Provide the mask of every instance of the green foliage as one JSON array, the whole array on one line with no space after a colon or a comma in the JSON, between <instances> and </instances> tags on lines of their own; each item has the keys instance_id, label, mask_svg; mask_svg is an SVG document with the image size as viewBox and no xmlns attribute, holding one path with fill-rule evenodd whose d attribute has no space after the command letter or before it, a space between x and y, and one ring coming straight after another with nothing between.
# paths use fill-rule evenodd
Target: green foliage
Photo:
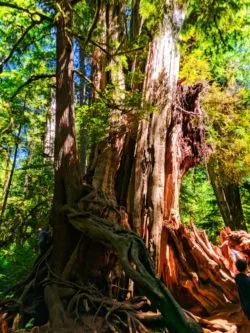
<instances>
[{"instance_id":1,"label":"green foliage","mask_svg":"<svg viewBox=\"0 0 250 333\"><path fill-rule=\"evenodd\" d=\"M249 102L250 73L249 60L249 12L247 8L247 1L198 1L192 0L188 10L188 15L182 37L182 56L180 77L186 77L185 84L203 83L204 89L200 99L204 111L206 128L206 139L211 144L213 151L210 159L210 163L219 175L223 183L231 183L242 184L249 178L250 146L250 122L248 106ZM212 209L214 214L219 211L213 195L213 200L207 201L209 190L202 192L206 182L202 183L198 181L197 185L203 207L204 217L207 221L204 226L206 229L210 225L209 233L213 238L220 227L221 219L210 222L206 216L206 208ZM248 215L249 205L247 201L248 195L247 189L241 189L242 202L245 217L249 222ZM185 178L183 187L184 195L189 187L187 183L189 178ZM196 216L195 221L203 226L199 216Z\"/></svg>"},{"instance_id":2,"label":"green foliage","mask_svg":"<svg viewBox=\"0 0 250 333\"><path fill-rule=\"evenodd\" d=\"M237 84L242 84L249 87L249 39L249 12L247 0L217 1L208 0L200 1L192 0L188 8L188 13L182 36L182 43L183 55L187 56L194 55L198 51L199 55L198 59L204 58L208 63L210 71L214 79L225 85L230 83L232 77L237 80Z\"/></svg>"},{"instance_id":3,"label":"green foliage","mask_svg":"<svg viewBox=\"0 0 250 333\"><path fill-rule=\"evenodd\" d=\"M3 134L0 138L0 147L2 147L2 155L0 175L0 197L2 201L10 175L13 161L13 153L15 148L15 144L18 143L18 149L17 162L9 193L8 204L1 222L0 231L1 244L5 244L10 241L14 241L23 242L29 235L28 228L37 229L38 225L46 224L48 217L53 188L53 172L52 165L44 158L43 151L44 130L46 121L45 117L46 107L48 102L42 103L38 106L35 100L29 99L29 105L23 108L12 117L13 121L7 128L7 121L10 116L6 113L4 108L0 109L0 126L3 127ZM22 125L21 136L17 142L16 127Z\"/></svg>"},{"instance_id":4,"label":"green foliage","mask_svg":"<svg viewBox=\"0 0 250 333\"><path fill-rule=\"evenodd\" d=\"M249 231L250 225L250 204L249 206L250 198L250 190L249 179L245 179L245 180L244 184L240 187L240 193L242 205L244 213L244 217Z\"/></svg>"},{"instance_id":5,"label":"green foliage","mask_svg":"<svg viewBox=\"0 0 250 333\"><path fill-rule=\"evenodd\" d=\"M182 38L182 46L181 77L186 77L185 83L190 84L200 81L204 83L205 88L201 100L202 105L205 112L207 129L207 140L212 144L213 150L212 159L216 160L221 167L221 174L226 181L239 182L249 174L250 151L249 146L250 139L249 126L249 113L247 107L249 100L250 74L249 60L249 15L245 1L221 1L217 2L211 1L192 1L189 7L188 16Z\"/></svg>"},{"instance_id":6,"label":"green foliage","mask_svg":"<svg viewBox=\"0 0 250 333\"><path fill-rule=\"evenodd\" d=\"M78 106L76 113L76 119L77 133L79 133L82 125L84 128L88 133L88 143L90 148L95 144L99 142L103 138L107 135L108 129L109 108L105 102L99 99L97 100L89 106L88 105Z\"/></svg>"},{"instance_id":7,"label":"green foliage","mask_svg":"<svg viewBox=\"0 0 250 333\"><path fill-rule=\"evenodd\" d=\"M53 169L51 163L45 160L43 155L44 135L46 119L46 114L51 102L51 80L36 80L27 85L30 78L40 74L52 74L55 70L55 41L53 33L52 21L47 13L52 11L46 6L47 14L41 10L42 6L31 0L20 0L7 2L20 8L12 8L1 5L0 10L0 47L2 70L0 77L1 88L0 95L0 199L2 204L10 177L16 145L18 145L16 166L10 187L7 206L0 222L0 246L5 246L12 242L23 243L32 236L32 231L37 229L38 225L47 223L53 187ZM21 131L18 137L19 128Z\"/></svg>"},{"instance_id":8,"label":"green foliage","mask_svg":"<svg viewBox=\"0 0 250 333\"><path fill-rule=\"evenodd\" d=\"M165 1L160 0L160 1L155 0L151 1L147 0L141 0L140 7L140 13L142 17L146 22L145 23L146 28L152 32L152 30L158 29L158 25L161 21L162 16L164 11L164 7Z\"/></svg>"},{"instance_id":9,"label":"green foliage","mask_svg":"<svg viewBox=\"0 0 250 333\"><path fill-rule=\"evenodd\" d=\"M29 271L34 262L34 261L37 256L36 250L33 250L29 243L25 242L22 246L13 243L8 247L4 249L2 247L0 250L0 295L8 288L16 284L17 281L21 281Z\"/></svg>"},{"instance_id":10,"label":"green foliage","mask_svg":"<svg viewBox=\"0 0 250 333\"><path fill-rule=\"evenodd\" d=\"M197 227L205 230L211 240L216 241L220 231L223 226L223 221L221 216L219 210L213 190L212 186L208 178L207 172L203 167L198 167L194 169L190 169L184 177L182 184L181 190L180 205L180 210L181 218L182 222L188 224L191 220L195 223Z\"/></svg>"},{"instance_id":11,"label":"green foliage","mask_svg":"<svg viewBox=\"0 0 250 333\"><path fill-rule=\"evenodd\" d=\"M221 88L217 84L213 84L204 96L202 100L203 105L208 117L208 139L212 144L214 151L210 159L218 161L220 168L220 173L224 180L234 183L240 183L243 178L249 175L250 171L249 165L250 159L250 134L249 130L250 126L250 115L248 110L244 107L243 100L244 92L233 87L225 89Z\"/></svg>"}]
</instances>

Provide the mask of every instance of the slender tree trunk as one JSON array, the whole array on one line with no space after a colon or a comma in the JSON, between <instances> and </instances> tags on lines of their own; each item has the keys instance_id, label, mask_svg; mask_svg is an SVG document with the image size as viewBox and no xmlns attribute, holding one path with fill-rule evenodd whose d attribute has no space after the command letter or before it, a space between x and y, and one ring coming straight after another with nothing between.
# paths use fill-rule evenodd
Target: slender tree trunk
<instances>
[{"instance_id":1,"label":"slender tree trunk","mask_svg":"<svg viewBox=\"0 0 250 333\"><path fill-rule=\"evenodd\" d=\"M8 184L10 170L9 169L11 162L11 158L12 150L10 149L9 148L6 152L7 156L6 160L6 164L3 180L3 191L1 200L3 200L4 194L6 191Z\"/></svg>"},{"instance_id":2,"label":"slender tree trunk","mask_svg":"<svg viewBox=\"0 0 250 333\"><path fill-rule=\"evenodd\" d=\"M80 143L79 145L79 149L80 167L82 172L83 178L85 177L87 170L87 144L88 136L86 126L87 125L82 122L81 121L80 130L80 135L79 139ZM86 98L86 84L82 78L80 78L80 106L83 106L85 102ZM85 67L84 60L85 60L84 56L84 52L81 46L80 45L79 58L80 64L80 68L81 72L85 74Z\"/></svg>"},{"instance_id":3,"label":"slender tree trunk","mask_svg":"<svg viewBox=\"0 0 250 333\"><path fill-rule=\"evenodd\" d=\"M130 37L134 42L138 36L141 29L141 23L142 21L139 13L140 7L140 0L133 0L132 3L132 7L131 24L131 28Z\"/></svg>"},{"instance_id":4,"label":"slender tree trunk","mask_svg":"<svg viewBox=\"0 0 250 333\"><path fill-rule=\"evenodd\" d=\"M132 72L131 81L131 87L132 91L142 91L143 86L141 78L145 70L145 61L140 56L140 52L135 52L131 60L131 74ZM141 34L142 30L143 21L141 16L140 13L140 5L141 1L139 0L133 0L132 3L132 15L131 20L130 39L132 43L136 42L139 38Z\"/></svg>"},{"instance_id":5,"label":"slender tree trunk","mask_svg":"<svg viewBox=\"0 0 250 333\"><path fill-rule=\"evenodd\" d=\"M16 144L15 144L13 160L11 170L8 181L3 197L3 201L1 211L0 222L1 224L4 214L7 204L10 190L10 189L12 182L13 177L15 169L18 152L19 142L22 126L23 125L20 125L18 131L18 133L16 139Z\"/></svg>"},{"instance_id":6,"label":"slender tree trunk","mask_svg":"<svg viewBox=\"0 0 250 333\"><path fill-rule=\"evenodd\" d=\"M213 164L209 163L208 166L209 175L219 207L222 216L224 221L225 225L231 228L231 230L247 230L246 224L244 218L242 206L241 202L239 185L237 184L229 183L228 180L223 180L222 176L218 172L215 168Z\"/></svg>"},{"instance_id":7,"label":"slender tree trunk","mask_svg":"<svg viewBox=\"0 0 250 333\"><path fill-rule=\"evenodd\" d=\"M96 100L99 96L98 97L97 91L103 91L105 88L108 80L107 73L105 70L106 67L108 62L106 53L102 51L101 47L104 45L104 50L107 44L107 40L106 29L107 31L106 22L106 6L105 2L102 2L100 10L99 19L99 26L101 31L100 33L98 46L96 46L93 52L92 57L92 81L94 85L95 89L92 89L91 98L92 101Z\"/></svg>"},{"instance_id":8,"label":"slender tree trunk","mask_svg":"<svg viewBox=\"0 0 250 333\"><path fill-rule=\"evenodd\" d=\"M49 159L52 163L54 160L54 150L55 132L56 112L56 93L54 88L52 88L51 91L51 104L49 109L48 110L46 122L46 127L44 143L44 153L45 157Z\"/></svg>"},{"instance_id":9,"label":"slender tree trunk","mask_svg":"<svg viewBox=\"0 0 250 333\"><path fill-rule=\"evenodd\" d=\"M60 9L57 20L57 29L56 52L57 65L56 72L56 119L55 142L55 153L54 157L55 169L55 182L54 195L51 219L54 232L54 243L53 260L55 268L58 272L62 271L67 261L76 240L74 240L74 233L68 222L65 212L63 211L63 207L68 204L72 204L79 197L81 185L81 180L78 156L76 150L75 127L74 93L73 88L73 40L69 33L72 26L72 8L67 0L58 0L57 4Z\"/></svg>"}]
</instances>

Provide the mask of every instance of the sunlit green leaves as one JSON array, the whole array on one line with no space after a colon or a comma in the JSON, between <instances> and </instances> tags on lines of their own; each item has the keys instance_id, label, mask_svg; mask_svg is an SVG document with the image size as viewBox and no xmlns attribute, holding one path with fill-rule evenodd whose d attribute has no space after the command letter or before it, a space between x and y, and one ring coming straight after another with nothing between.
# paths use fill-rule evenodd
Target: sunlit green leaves
<instances>
[{"instance_id":1,"label":"sunlit green leaves","mask_svg":"<svg viewBox=\"0 0 250 333\"><path fill-rule=\"evenodd\" d=\"M202 167L198 167L194 169L190 169L183 179L181 190L180 206L181 220L187 224L191 221L195 223L197 227L205 229L209 237L214 241L218 239L219 231L223 225L223 221L221 216L219 210L213 190L211 183L210 183L206 169Z\"/></svg>"},{"instance_id":2,"label":"sunlit green leaves","mask_svg":"<svg viewBox=\"0 0 250 333\"><path fill-rule=\"evenodd\" d=\"M242 97L241 92L234 88L221 88L214 84L209 89L203 98L203 106L207 113L208 117L208 139L212 143L214 150L212 157L212 159L220 160L221 170L227 180L234 182L239 183L243 177L250 174L249 161L250 163L250 115L249 110L245 109Z\"/></svg>"}]
</instances>

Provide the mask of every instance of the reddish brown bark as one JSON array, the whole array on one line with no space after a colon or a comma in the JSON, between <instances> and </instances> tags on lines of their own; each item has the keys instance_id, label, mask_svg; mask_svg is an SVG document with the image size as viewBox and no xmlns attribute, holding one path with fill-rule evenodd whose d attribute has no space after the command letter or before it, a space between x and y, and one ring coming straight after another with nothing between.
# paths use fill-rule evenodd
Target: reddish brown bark
<instances>
[{"instance_id":1,"label":"reddish brown bark","mask_svg":"<svg viewBox=\"0 0 250 333\"><path fill-rule=\"evenodd\" d=\"M87 168L87 158L88 138L88 133L86 124L85 124L83 120L80 125L79 144L79 151L80 167L82 172L83 178L86 176ZM79 105L82 106L87 103L86 96L86 82L84 82L83 78L80 78L80 88ZM80 45L79 56L80 68L81 72L85 75L85 56L83 48Z\"/></svg>"},{"instance_id":2,"label":"reddish brown bark","mask_svg":"<svg viewBox=\"0 0 250 333\"><path fill-rule=\"evenodd\" d=\"M72 9L67 0L57 0L58 6L62 9L63 13L58 13L57 24L57 32L56 55L57 62L56 75L56 119L55 142L55 153L54 157L55 169L55 183L53 205L51 219L54 232L54 242L53 261L57 271L62 271L75 242L72 229L69 224L65 212L62 210L64 205L71 204L79 197L81 181L78 157L76 150L75 127L74 95L73 88L73 40L68 31L72 28Z\"/></svg>"},{"instance_id":3,"label":"reddish brown bark","mask_svg":"<svg viewBox=\"0 0 250 333\"><path fill-rule=\"evenodd\" d=\"M118 109L114 109L110 111L109 122L110 126L108 139L97 149L99 155L97 158L92 183L95 189L102 191L116 202L115 185L116 174L119 167L127 132L129 131L127 117ZM125 5L124 1L116 1L112 6L108 5L105 7L106 37L106 47L108 52L111 52L110 45L115 44L122 43L124 39L125 27L126 27L124 19L125 15ZM124 101L125 79L123 71L123 66L120 58L116 56L110 57L105 54L101 56L106 58L106 66L109 65L111 69L109 71L105 71L105 66L101 69L108 75L109 83L113 85L113 92L112 99L114 104L118 104L122 108ZM99 73L99 85L104 89L101 85L102 77L101 73Z\"/></svg>"},{"instance_id":4,"label":"reddish brown bark","mask_svg":"<svg viewBox=\"0 0 250 333\"><path fill-rule=\"evenodd\" d=\"M111 97L111 103L122 106L124 102L124 97L125 81L122 64L120 58L116 56L110 57L109 54L112 43L117 44L123 41L125 29L125 6L124 1L117 1L113 5L103 3L100 12L100 38L102 42L101 48L96 47L93 56L93 78L95 86L99 92L91 94L94 103L104 91L107 83L113 86L113 93ZM93 192L90 199L105 202L106 198L110 204L116 206L117 204L116 185L117 174L121 164L121 160L125 158L124 151L124 147L129 139L128 133L129 129L127 118L120 110L114 108L110 112L109 120L110 128L106 139L94 148L94 157L91 162L87 177L93 186ZM110 256L110 252L101 244L87 240L87 246L83 247L80 256L80 261L85 268L83 269L82 276L85 279L95 280L98 284L103 284L107 283L107 276L115 261ZM107 214L105 218L115 219L118 223L122 223L123 219L115 215L106 208ZM120 191L124 192L125 187L119 182ZM105 69L110 64L110 71ZM125 193L118 195L122 195L124 201ZM126 222L127 227L129 222Z\"/></svg>"}]
</instances>

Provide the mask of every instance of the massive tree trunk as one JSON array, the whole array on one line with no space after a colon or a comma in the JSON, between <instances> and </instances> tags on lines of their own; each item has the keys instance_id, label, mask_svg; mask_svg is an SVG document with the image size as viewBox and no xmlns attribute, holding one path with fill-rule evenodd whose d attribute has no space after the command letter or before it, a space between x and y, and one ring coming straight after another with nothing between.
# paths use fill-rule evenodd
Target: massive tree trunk
<instances>
[{"instance_id":1,"label":"massive tree trunk","mask_svg":"<svg viewBox=\"0 0 250 333\"><path fill-rule=\"evenodd\" d=\"M202 86L198 85L193 88L177 87L177 80L179 69L178 33L181 28L185 15L185 5L178 6L176 2L172 8L166 2L164 18L158 32L149 46L146 74L143 90L144 108L152 108L149 120L142 120L139 125L137 136L134 168L130 188L131 205L128 210L132 216L133 229L142 236L154 259L158 275L162 275L162 267L165 255L164 250L166 239L162 239L162 228L164 224L171 224L178 229L179 223L179 196L181 179L190 167L198 163L204 154L202 151L204 130L197 124L201 125L201 113L197 99ZM191 118L195 118L197 125L193 125Z\"/></svg>"},{"instance_id":2,"label":"massive tree trunk","mask_svg":"<svg viewBox=\"0 0 250 333\"><path fill-rule=\"evenodd\" d=\"M157 271L159 274L160 266L160 248L162 225L164 217L164 203L166 156L166 141L167 131L170 125L171 121L173 102L178 75L179 61L179 54L176 43L177 37L172 26L174 14L180 21L176 27L179 31L184 18L185 10L175 7L169 11L168 4L166 4L166 11L161 25L159 31L150 44L148 54L148 59L146 69L146 77L144 83L144 103L150 103L156 109L151 114L151 120L142 120L139 126L137 137L133 184L132 189L136 192L129 194L134 197L133 205L130 209L133 217L133 227L135 231L143 236L150 250L155 262Z\"/></svg>"},{"instance_id":3,"label":"massive tree trunk","mask_svg":"<svg viewBox=\"0 0 250 333\"><path fill-rule=\"evenodd\" d=\"M224 221L225 225L229 227L233 230L247 230L246 223L244 219L243 211L241 202L239 185L237 183L233 183L229 180L224 178L222 173L220 173L214 163L208 163L208 169L209 175L219 207L222 216Z\"/></svg>"},{"instance_id":4,"label":"massive tree trunk","mask_svg":"<svg viewBox=\"0 0 250 333\"><path fill-rule=\"evenodd\" d=\"M65 72L65 58L62 64L58 62L57 78L64 75L64 80L57 82L57 116L56 137L60 138L58 143L56 139L55 154L56 171L55 176L55 188L53 224L55 234L54 241L54 248L52 259L56 268L56 272L63 272L63 276L72 277L70 270L81 269L75 258L79 257L83 267L84 275L78 273L78 277L87 277L100 288L100 280L105 290L104 278L114 266L110 255L115 255L125 273L137 283L142 285L145 291L152 302L164 315L165 322L172 332L199 332L199 328L186 317L182 310L159 281L155 277L147 260L142 261L140 257L144 250L141 246L137 245L135 239L136 235L132 233L126 237L121 237L126 231L116 227L119 237L114 237L109 233L113 226L112 219L129 229L125 208L118 207L116 190L121 189L120 202L127 191L129 178L125 179L126 183L126 190L119 184L118 173L125 169L124 162L126 149L132 149L129 153L130 159L130 167L127 171L131 170L131 155L133 148L129 134L128 117L119 109L123 105L125 84L122 63L118 56L108 59L110 68L109 82L113 84L112 104L117 105L110 113L110 130L108 138L103 143L97 159L92 182L94 190L80 200L76 208L83 220L77 223L75 221L75 209L72 205L76 198L75 192L78 184L75 172L78 166L76 156L74 134L70 129L74 126L73 120L72 98L65 99L65 95L72 96L71 77L70 65ZM122 42L125 26L125 7L122 0L112 6L106 5L106 29L109 42ZM70 215L72 225L86 236L91 239L90 243L85 236L75 243L75 250L69 245L62 248L62 242L66 240L66 233L71 233L68 237L73 238L65 212L71 212L72 207L74 213ZM58 26L59 35L57 49L57 59L62 59L72 45L66 44L70 40L65 38L66 32ZM59 304L56 289L45 288L45 297L48 305L52 302L50 293L54 293L54 303ZM58 311L53 319L58 325L51 325L56 328L65 320L63 312L58 305ZM60 127L66 112L67 118L66 124L67 131L63 132ZM69 135L72 139L70 149L73 155L68 155L69 151L67 141ZM71 204L71 208L64 209L64 213L61 212L63 204ZM70 19L67 23L64 17L64 28L70 29ZM168 18L168 26L164 27L166 36L171 25ZM63 1L64 12L69 13L67 5ZM66 62L71 64L72 59L69 52ZM73 178L66 178L70 168ZM135 267L140 271L141 277L136 272ZM172 88L175 82L171 82L171 93L173 93ZM164 99L164 90L160 95ZM152 275L152 280L149 284L150 275ZM131 237L131 245L127 242ZM134 261L134 266L129 262ZM60 153L65 151L65 155ZM170 315L165 315L166 311Z\"/></svg>"}]
</instances>

